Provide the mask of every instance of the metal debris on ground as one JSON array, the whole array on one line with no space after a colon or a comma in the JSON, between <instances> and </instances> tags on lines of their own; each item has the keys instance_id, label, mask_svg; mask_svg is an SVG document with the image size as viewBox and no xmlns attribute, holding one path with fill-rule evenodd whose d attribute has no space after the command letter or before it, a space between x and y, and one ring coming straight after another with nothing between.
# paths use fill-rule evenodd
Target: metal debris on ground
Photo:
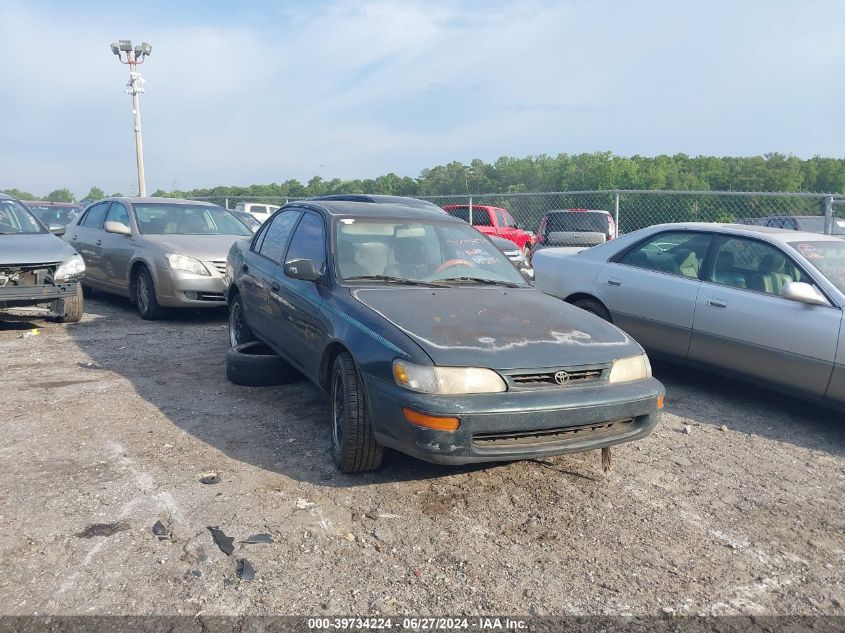
<instances>
[{"instance_id":1,"label":"metal debris on ground","mask_svg":"<svg viewBox=\"0 0 845 633\"><path fill-rule=\"evenodd\" d=\"M207 472L205 473L201 473L199 481L203 484L217 484L222 480L218 472Z\"/></svg>"},{"instance_id":2,"label":"metal debris on ground","mask_svg":"<svg viewBox=\"0 0 845 633\"><path fill-rule=\"evenodd\" d=\"M273 543L272 535L264 533L259 534L255 534L248 537L240 542L247 544L269 544Z\"/></svg>"},{"instance_id":3,"label":"metal debris on ground","mask_svg":"<svg viewBox=\"0 0 845 633\"><path fill-rule=\"evenodd\" d=\"M152 531L155 536L160 540L167 540L171 538L171 534L159 519L152 527Z\"/></svg>"},{"instance_id":4,"label":"metal debris on ground","mask_svg":"<svg viewBox=\"0 0 845 633\"><path fill-rule=\"evenodd\" d=\"M217 545L227 556L232 554L234 550L234 538L226 536L224 532L217 527L207 526L211 533L214 541Z\"/></svg>"},{"instance_id":5,"label":"metal debris on ground","mask_svg":"<svg viewBox=\"0 0 845 633\"><path fill-rule=\"evenodd\" d=\"M236 571L238 577L242 580L249 581L254 579L256 574L253 565L246 558L238 559Z\"/></svg>"}]
</instances>

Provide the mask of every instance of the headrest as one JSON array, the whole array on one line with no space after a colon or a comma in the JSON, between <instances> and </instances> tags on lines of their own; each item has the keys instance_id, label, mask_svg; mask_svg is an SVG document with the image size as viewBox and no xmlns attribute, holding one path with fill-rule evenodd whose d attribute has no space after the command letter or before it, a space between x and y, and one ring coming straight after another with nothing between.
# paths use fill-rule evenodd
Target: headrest
<instances>
[{"instance_id":1,"label":"headrest","mask_svg":"<svg viewBox=\"0 0 845 633\"><path fill-rule=\"evenodd\" d=\"M762 273L773 273L782 271L785 265L785 259L782 255L774 253L767 253L761 260L759 267Z\"/></svg>"}]
</instances>

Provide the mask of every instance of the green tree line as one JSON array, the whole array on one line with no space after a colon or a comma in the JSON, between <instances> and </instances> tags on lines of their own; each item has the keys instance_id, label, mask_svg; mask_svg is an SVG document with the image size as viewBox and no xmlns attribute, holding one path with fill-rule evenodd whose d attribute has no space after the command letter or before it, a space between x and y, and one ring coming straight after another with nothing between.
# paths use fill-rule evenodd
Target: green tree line
<instances>
[{"instance_id":1,"label":"green tree line","mask_svg":"<svg viewBox=\"0 0 845 633\"><path fill-rule=\"evenodd\" d=\"M390 173L371 179L344 180L337 178L327 180L315 175L306 184L292 178L278 183L165 191L160 189L152 195L168 197L303 197L336 193L374 193L414 196L427 196L464 193L468 190L474 194L617 189L637 189L723 191L751 191L845 193L845 159L818 156L808 159L780 153L743 157L689 156L685 154L625 157L606 152L577 154L535 155L520 158L504 156L491 163L475 158L468 167L457 161L423 170L417 178ZM59 189L42 197L57 201L74 201L74 194L67 189ZM11 189L6 191L22 199L33 199L37 197L28 192ZM105 192L93 186L84 199L99 199Z\"/></svg>"}]
</instances>

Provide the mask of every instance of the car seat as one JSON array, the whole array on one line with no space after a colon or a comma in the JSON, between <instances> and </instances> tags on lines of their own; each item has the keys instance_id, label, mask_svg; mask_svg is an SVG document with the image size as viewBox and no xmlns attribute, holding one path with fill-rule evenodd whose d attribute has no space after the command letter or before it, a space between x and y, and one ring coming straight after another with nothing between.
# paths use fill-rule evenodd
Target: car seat
<instances>
[{"instance_id":1,"label":"car seat","mask_svg":"<svg viewBox=\"0 0 845 633\"><path fill-rule=\"evenodd\" d=\"M746 281L744 276L734 270L734 254L730 251L722 250L718 255L715 264L712 279L714 282L740 288L746 288Z\"/></svg>"},{"instance_id":2,"label":"car seat","mask_svg":"<svg viewBox=\"0 0 845 633\"><path fill-rule=\"evenodd\" d=\"M675 255L679 273L685 277L698 278L700 266L701 262L695 252L687 249L680 249L676 251Z\"/></svg>"},{"instance_id":3,"label":"car seat","mask_svg":"<svg viewBox=\"0 0 845 633\"><path fill-rule=\"evenodd\" d=\"M423 241L417 238L409 238L397 238L395 242L394 251L395 264L390 265L387 274L395 276L399 276L413 279L423 277L429 273L430 269L426 261L425 246Z\"/></svg>"},{"instance_id":4,"label":"car seat","mask_svg":"<svg viewBox=\"0 0 845 633\"><path fill-rule=\"evenodd\" d=\"M783 272L786 262L786 258L779 254L773 253L768 253L762 258L758 267L759 273L753 276L753 289L761 291L770 294L781 295L784 286L788 283L793 281L793 276Z\"/></svg>"},{"instance_id":5,"label":"car seat","mask_svg":"<svg viewBox=\"0 0 845 633\"><path fill-rule=\"evenodd\" d=\"M167 228L167 221L162 217L153 217L148 220L145 224L149 228L147 232L154 234L164 234Z\"/></svg>"},{"instance_id":6,"label":"car seat","mask_svg":"<svg viewBox=\"0 0 845 633\"><path fill-rule=\"evenodd\" d=\"M341 275L346 278L371 274L362 266L356 261L356 257L358 248L354 243L344 240L338 240L338 265Z\"/></svg>"}]
</instances>

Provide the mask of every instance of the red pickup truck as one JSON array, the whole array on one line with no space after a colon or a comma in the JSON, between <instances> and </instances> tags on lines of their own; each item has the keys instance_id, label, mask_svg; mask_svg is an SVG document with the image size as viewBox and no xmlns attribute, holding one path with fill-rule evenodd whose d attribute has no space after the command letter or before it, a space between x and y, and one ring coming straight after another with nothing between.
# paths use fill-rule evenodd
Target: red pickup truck
<instances>
[{"instance_id":1,"label":"red pickup truck","mask_svg":"<svg viewBox=\"0 0 845 633\"><path fill-rule=\"evenodd\" d=\"M535 236L531 232L521 229L511 214L505 209L492 206L472 204L472 223L480 232L501 237L513 242L524 252L528 252L535 240ZM459 204L443 206L444 211L469 223L469 205Z\"/></svg>"}]
</instances>

